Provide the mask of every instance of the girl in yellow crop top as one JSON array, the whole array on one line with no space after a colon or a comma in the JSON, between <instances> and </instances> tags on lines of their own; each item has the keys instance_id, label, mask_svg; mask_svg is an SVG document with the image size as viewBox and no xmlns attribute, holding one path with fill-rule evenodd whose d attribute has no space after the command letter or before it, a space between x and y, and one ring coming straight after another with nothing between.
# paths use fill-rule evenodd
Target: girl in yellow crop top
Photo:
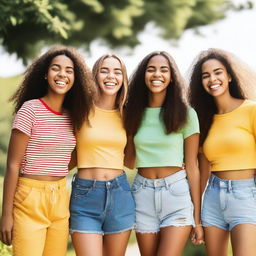
<instances>
[{"instance_id":1,"label":"girl in yellow crop top","mask_svg":"<svg viewBox=\"0 0 256 256\"><path fill-rule=\"evenodd\" d=\"M109 256L115 255L120 256L124 256L130 234L135 222L135 205L131 194L130 187L126 175L123 170L124 154L124 150L126 143L126 133L123 126L122 115L123 108L126 98L128 81L125 66L121 59L115 54L108 54L101 57L97 60L93 67L93 74L98 94L94 101L94 109L89 116L89 124L85 122L76 135L77 141L77 163L78 171L72 183L72 191L70 207L70 232L72 236L72 241L77 255L96 256L104 255Z\"/></svg>"},{"instance_id":2,"label":"girl in yellow crop top","mask_svg":"<svg viewBox=\"0 0 256 256\"><path fill-rule=\"evenodd\" d=\"M247 99L248 95L253 98L255 94L253 91L249 92L250 84L256 85L255 74L241 64L234 55L219 49L210 49L200 53L193 65L190 81L189 91L190 101L198 115L201 133L200 140L201 151L199 155L199 162L201 177L201 192L204 193L202 209L202 223L204 227L207 256L227 255L229 235L231 236L231 243L234 255L241 255L252 256L256 254L256 246L255 242L256 232L256 191L255 180L256 158L256 102Z\"/></svg>"}]
</instances>

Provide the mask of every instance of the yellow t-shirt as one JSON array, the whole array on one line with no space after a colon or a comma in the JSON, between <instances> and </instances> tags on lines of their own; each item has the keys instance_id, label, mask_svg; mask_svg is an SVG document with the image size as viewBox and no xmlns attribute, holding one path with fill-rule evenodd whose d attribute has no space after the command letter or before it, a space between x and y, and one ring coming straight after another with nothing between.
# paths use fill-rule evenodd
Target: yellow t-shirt
<instances>
[{"instance_id":1,"label":"yellow t-shirt","mask_svg":"<svg viewBox=\"0 0 256 256\"><path fill-rule=\"evenodd\" d=\"M211 171L240 170L238 169L251 169L256 168L256 141L255 143L256 135L256 102L249 100L245 100L239 107L228 113L214 115L213 122L203 146L203 151L205 155L210 162L211 166Z\"/></svg>"},{"instance_id":2,"label":"yellow t-shirt","mask_svg":"<svg viewBox=\"0 0 256 256\"><path fill-rule=\"evenodd\" d=\"M126 133L123 127L122 121L119 110L107 110L101 109L95 106L95 110L91 112L89 118L90 122L90 126L85 122L82 127L76 136L77 140L77 168L91 168L96 167L100 168L123 169L124 153L124 149L127 141L126 137Z\"/></svg>"}]
</instances>

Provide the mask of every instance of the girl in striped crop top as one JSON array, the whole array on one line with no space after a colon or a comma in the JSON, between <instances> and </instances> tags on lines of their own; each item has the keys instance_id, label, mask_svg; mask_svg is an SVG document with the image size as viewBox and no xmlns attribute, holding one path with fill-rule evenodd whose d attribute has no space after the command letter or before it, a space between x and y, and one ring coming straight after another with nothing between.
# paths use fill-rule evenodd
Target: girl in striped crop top
<instances>
[{"instance_id":1,"label":"girl in striped crop top","mask_svg":"<svg viewBox=\"0 0 256 256\"><path fill-rule=\"evenodd\" d=\"M156 51L147 55L139 64L130 80L128 98L126 107L125 126L129 137L126 155L126 166L132 168L134 160L138 171L132 187L132 191L136 206L136 233L141 255L181 255L187 240L192 230L192 242L200 245L203 241L203 230L200 223L200 199L199 172L197 164L197 155L199 139L199 128L197 116L194 110L185 104L183 94L184 84L183 79L174 60L166 51ZM185 161L186 170L182 167Z\"/></svg>"},{"instance_id":2,"label":"girl in striped crop top","mask_svg":"<svg viewBox=\"0 0 256 256\"><path fill-rule=\"evenodd\" d=\"M0 240L8 245L13 244L13 254L17 256L65 256L68 238L69 200L69 194L66 184L66 177L71 156L76 143L74 131L79 129L84 121L88 120L88 114L92 105L92 99L93 81L91 73L85 64L82 57L75 49L62 46L55 46L33 62L27 69L23 82L11 99L15 102L15 110L16 114L13 125L9 146L6 173L4 183L3 204L0 228Z\"/></svg>"},{"instance_id":3,"label":"girl in striped crop top","mask_svg":"<svg viewBox=\"0 0 256 256\"><path fill-rule=\"evenodd\" d=\"M190 101L198 115L201 129L199 161L201 180L201 193L204 193L202 209L202 223L204 227L207 255L211 256L220 255L227 255L229 236L231 236L231 243L234 255L241 255L252 256L256 254L256 246L255 242L256 232L256 190L255 181L256 159L256 102L247 98L255 98L256 75L231 53L218 49L210 49L200 53L193 65L190 82Z\"/></svg>"}]
</instances>

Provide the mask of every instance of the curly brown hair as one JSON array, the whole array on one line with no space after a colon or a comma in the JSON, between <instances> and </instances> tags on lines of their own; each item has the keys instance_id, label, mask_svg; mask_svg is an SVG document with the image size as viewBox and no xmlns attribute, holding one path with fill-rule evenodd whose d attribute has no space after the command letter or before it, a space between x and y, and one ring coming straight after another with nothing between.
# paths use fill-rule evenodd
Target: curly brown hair
<instances>
[{"instance_id":1,"label":"curly brown hair","mask_svg":"<svg viewBox=\"0 0 256 256\"><path fill-rule=\"evenodd\" d=\"M185 85L184 81L176 64L174 60L167 52L163 51L154 51L146 56L139 64L133 74L131 78L129 83L128 98L127 103L125 107L125 127L128 135L135 135L141 123L145 109L148 105L149 95L148 89L145 83L145 74L148 63L151 58L155 56L160 55L167 59L169 63L171 72L171 76L172 80L168 86L166 96L163 104L161 108L160 116L164 123L167 134L176 131L180 128L186 123L187 119L187 107L184 98L184 91Z\"/></svg>"},{"instance_id":2,"label":"curly brown hair","mask_svg":"<svg viewBox=\"0 0 256 256\"><path fill-rule=\"evenodd\" d=\"M123 77L123 83L119 91L118 92L116 99L116 104L117 104L120 111L122 117L124 105L126 101L127 94L128 88L128 80L126 67L124 63L121 58L117 55L113 53L109 53L111 54L106 54L97 59L93 67L92 71L94 80L97 86L96 89L98 92L99 88L97 78L97 76L99 73L101 67L104 60L111 57L116 59L120 62L121 66L122 73Z\"/></svg>"},{"instance_id":3,"label":"curly brown hair","mask_svg":"<svg viewBox=\"0 0 256 256\"><path fill-rule=\"evenodd\" d=\"M248 74L249 69L245 68L245 65L232 54L223 50L214 48L209 49L201 52L194 62L192 66L189 84L189 89L188 93L189 101L191 105L196 111L199 119L200 129L200 146L202 146L206 138L213 121L213 116L218 112L217 107L213 97L207 93L203 87L202 82L202 66L207 60L211 59L215 59L222 63L225 67L227 71L231 78L231 82L229 82L229 91L231 96L239 99L254 98L255 93L249 88L251 82L249 79L256 82L255 77L255 73L253 76L253 71L246 79L245 73L242 71L246 69Z\"/></svg>"},{"instance_id":4,"label":"curly brown hair","mask_svg":"<svg viewBox=\"0 0 256 256\"><path fill-rule=\"evenodd\" d=\"M95 88L91 71L85 63L83 58L75 48L58 45L49 49L45 54L34 60L30 66L26 69L23 80L20 85L20 86L10 99L10 101L13 101L15 106L14 113L18 111L25 101L26 101L43 97L48 93L48 84L45 78L50 64L53 58L60 55L64 55L71 59L74 65L74 75L75 79L72 87L65 96L63 106L69 113L75 131L78 131L84 121L88 121L88 116L92 106L92 99L94 95Z\"/></svg>"}]
</instances>

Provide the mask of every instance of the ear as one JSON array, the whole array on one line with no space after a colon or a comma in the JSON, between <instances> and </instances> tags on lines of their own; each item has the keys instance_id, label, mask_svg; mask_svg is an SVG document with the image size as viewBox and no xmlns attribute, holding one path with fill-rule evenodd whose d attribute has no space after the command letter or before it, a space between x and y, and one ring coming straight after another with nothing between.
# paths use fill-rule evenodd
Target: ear
<instances>
[{"instance_id":1,"label":"ear","mask_svg":"<svg viewBox=\"0 0 256 256\"><path fill-rule=\"evenodd\" d=\"M229 75L228 74L229 79L228 77L228 82L231 82L232 80L231 76Z\"/></svg>"}]
</instances>

